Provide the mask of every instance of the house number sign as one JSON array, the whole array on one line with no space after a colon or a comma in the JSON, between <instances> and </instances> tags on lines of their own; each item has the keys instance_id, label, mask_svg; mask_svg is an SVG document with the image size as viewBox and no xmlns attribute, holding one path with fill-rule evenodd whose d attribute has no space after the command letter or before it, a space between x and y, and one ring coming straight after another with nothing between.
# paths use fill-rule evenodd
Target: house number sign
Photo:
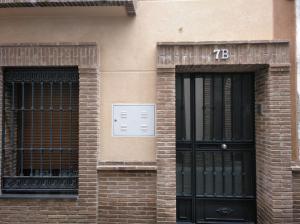
<instances>
[{"instance_id":1,"label":"house number sign","mask_svg":"<svg viewBox=\"0 0 300 224\"><path fill-rule=\"evenodd\" d=\"M228 49L215 49L213 52L214 56L215 54L215 59L218 60L226 60L230 58L230 53Z\"/></svg>"}]
</instances>

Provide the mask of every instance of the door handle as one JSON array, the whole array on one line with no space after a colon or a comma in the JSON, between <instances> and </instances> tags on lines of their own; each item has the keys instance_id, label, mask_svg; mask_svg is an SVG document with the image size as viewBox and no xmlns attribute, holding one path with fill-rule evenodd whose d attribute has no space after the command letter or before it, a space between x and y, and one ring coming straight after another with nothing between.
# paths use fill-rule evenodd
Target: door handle
<instances>
[{"instance_id":1,"label":"door handle","mask_svg":"<svg viewBox=\"0 0 300 224\"><path fill-rule=\"evenodd\" d=\"M228 148L226 144L222 144L221 147L222 149L226 150Z\"/></svg>"}]
</instances>

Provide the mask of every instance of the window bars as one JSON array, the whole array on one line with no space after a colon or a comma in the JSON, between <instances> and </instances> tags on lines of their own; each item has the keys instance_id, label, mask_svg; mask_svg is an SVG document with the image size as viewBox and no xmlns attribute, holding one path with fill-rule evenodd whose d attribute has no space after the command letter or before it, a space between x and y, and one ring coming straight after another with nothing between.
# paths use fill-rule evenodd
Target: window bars
<instances>
[{"instance_id":1,"label":"window bars","mask_svg":"<svg viewBox=\"0 0 300 224\"><path fill-rule=\"evenodd\" d=\"M77 193L78 185L78 112L79 86L79 76L76 68L9 68L4 71L3 107L2 154L2 193Z\"/></svg>"}]
</instances>

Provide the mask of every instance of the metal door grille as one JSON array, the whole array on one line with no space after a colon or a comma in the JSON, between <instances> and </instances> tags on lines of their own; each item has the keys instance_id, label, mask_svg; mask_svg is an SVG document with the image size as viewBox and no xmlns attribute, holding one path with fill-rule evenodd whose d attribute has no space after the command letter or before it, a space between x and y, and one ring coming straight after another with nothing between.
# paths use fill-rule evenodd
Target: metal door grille
<instances>
[{"instance_id":1,"label":"metal door grille","mask_svg":"<svg viewBox=\"0 0 300 224\"><path fill-rule=\"evenodd\" d=\"M256 217L255 182L254 117L254 83L252 74L214 74L179 74L176 78L176 102L177 174L177 222L202 223L217 223L234 222L255 223Z\"/></svg>"},{"instance_id":2,"label":"metal door grille","mask_svg":"<svg viewBox=\"0 0 300 224\"><path fill-rule=\"evenodd\" d=\"M79 86L79 77L77 69L73 68L11 68L5 70L4 74L3 109L3 148L2 165L2 191L5 193L76 193L78 186L78 108Z\"/></svg>"}]
</instances>

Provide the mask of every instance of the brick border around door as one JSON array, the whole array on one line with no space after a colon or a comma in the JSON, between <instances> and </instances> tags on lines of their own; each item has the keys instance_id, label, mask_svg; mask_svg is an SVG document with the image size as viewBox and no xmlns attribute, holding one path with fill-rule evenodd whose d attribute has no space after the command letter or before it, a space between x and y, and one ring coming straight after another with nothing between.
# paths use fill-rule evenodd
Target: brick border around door
<instances>
[{"instance_id":1,"label":"brick border around door","mask_svg":"<svg viewBox=\"0 0 300 224\"><path fill-rule=\"evenodd\" d=\"M293 223L293 205L291 159L291 108L289 43L285 41L253 41L251 42L227 42L183 43L158 43L157 68L157 184L157 223L176 223L176 144L175 94L175 77L177 72L253 72L255 76L255 88L256 106L262 109L255 114L256 154L257 219L259 224ZM217 59L213 51L227 49L230 55L228 59Z\"/></svg>"}]
</instances>

